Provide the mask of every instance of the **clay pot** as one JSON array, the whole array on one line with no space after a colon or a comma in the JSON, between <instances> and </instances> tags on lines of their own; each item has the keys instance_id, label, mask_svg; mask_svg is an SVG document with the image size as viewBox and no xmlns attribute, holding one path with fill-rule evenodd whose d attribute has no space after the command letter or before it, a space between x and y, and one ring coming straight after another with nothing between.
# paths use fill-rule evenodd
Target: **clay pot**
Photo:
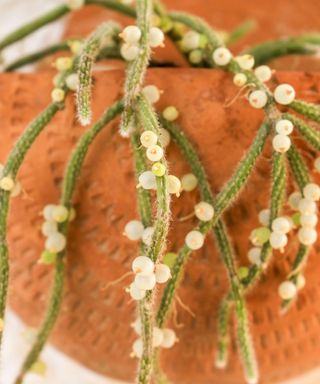
<instances>
[{"instance_id":1,"label":"clay pot","mask_svg":"<svg viewBox=\"0 0 320 384\"><path fill-rule=\"evenodd\" d=\"M74 202L78 217L72 224L68 244L65 295L60 317L50 341L61 350L90 368L105 375L133 382L137 362L128 357L135 336L129 324L135 319L135 306L124 291L129 280L106 291L102 290L106 283L115 280L129 270L131 262L137 253L137 245L121 236L126 221L137 217L134 174L129 143L118 135L118 123L114 122L102 132L90 149L76 191ZM9 229L11 275L10 280L10 306L29 325L38 326L43 315L52 279L52 268L36 264L45 243L40 233L42 219L39 214L45 204L57 202L65 165L72 149L84 130L75 120L74 97L68 96L66 109L58 114L41 135L27 156L19 177L25 191L24 197L12 200ZM220 190L251 143L263 116L262 112L253 110L242 97L227 108L225 103L237 94L230 75L217 71L180 68L150 70L146 81L166 91L157 106L159 110L173 103L181 112L179 123L197 148L210 178L210 182L215 193ZM278 284L285 278L296 249L295 239L291 239L285 255L276 254L266 275L248 297L251 322L263 383L272 383L295 376L313 368L320 363L319 353L320 313L315 303L320 295L316 254L320 244L315 245L306 270L307 283L296 304L286 316L279 316ZM194 319L177 304L177 321L184 326L176 330L180 341L174 348L163 353L163 366L173 383L207 384L213 382L228 384L242 383L242 371L233 339L231 345L230 364L226 371L217 371L214 366L218 304L228 288L226 273L210 235L203 249L193 254L187 266L178 294L196 315ZM228 0L223 2L193 1L174 2L179 8L197 13L219 28L230 29L249 16L259 20L259 30L234 48L240 50L247 44L286 34L304 32L306 23L312 28L318 26L315 11L318 2L312 1L300 10L300 1L269 1L249 12L248 3ZM34 75L0 74L0 89L5 96L0 103L1 131L0 161L4 161L13 143L29 121L46 106L50 99L52 71L44 70ZM269 188L270 154L269 143L239 201L225 213L228 227L234 240L240 264L245 265L249 233L258 224L257 212L267 206ZM122 95L123 70L95 74L94 101L94 119L98 118L105 108ZM299 97L319 103L320 74L285 72L276 75L275 82L287 82L295 86ZM99 20L114 18L115 14L96 7L89 7L74 16L67 31L67 36L79 36L91 31ZM168 250L176 251L182 245L185 235L196 223L192 220L183 223L174 220ZM199 196L194 191L173 200L174 218L188 215ZM178 177L189 171L174 145L170 145L168 153L171 168ZM157 52L158 59L172 59L173 47ZM278 23L283 7L290 12L290 19L283 19L284 25ZM308 148L302 147L310 164L316 154ZM175 62L185 65L176 53ZM284 67L284 62L279 59L275 65ZM317 63L311 60L310 69Z\"/></svg>"},{"instance_id":2,"label":"clay pot","mask_svg":"<svg viewBox=\"0 0 320 384\"><path fill-rule=\"evenodd\" d=\"M136 362L128 357L135 336L129 325L135 317L135 306L124 291L126 281L105 291L101 289L106 283L116 279L129 270L131 261L137 253L137 245L121 236L126 221L137 217L136 204L133 198L136 192L131 155L128 142L119 136L117 121L104 130L90 149L76 192L74 203L78 214L72 226L68 246L65 296L59 320L50 341L64 352L96 371L112 377L133 381ZM74 96L68 96L66 109L57 115L32 148L19 174L25 193L24 197L13 199L9 227L10 259L11 268L10 305L27 324L37 327L43 314L52 278L52 268L36 264L44 243L40 230L42 219L39 214L44 205L58 200L63 170L71 149L84 130L74 119ZM250 144L262 119L262 113L251 108L243 97L226 109L225 102L234 96L236 91L229 75L219 71L187 69L151 69L146 80L165 90L157 109L173 104L182 112L179 122L197 148L208 173L215 194L221 189ZM295 240L291 239L285 255L275 254L267 274L248 297L252 329L264 384L270 383L299 374L316 366L320 361L318 352L320 328L318 307L314 304L320 295L317 256L318 244L314 247L306 272L307 284L296 304L287 316L280 316L277 286L285 277L296 248ZM180 341L174 348L163 353L163 366L174 383L197 383L222 382L226 384L242 383L242 375L234 340L232 346L230 365L224 373L214 368L214 353L216 342L217 311L219 303L228 286L225 270L221 263L210 235L203 249L193 254L187 266L178 295L197 316L193 318L177 304L177 320L185 326L176 330ZM4 160L12 144L30 119L48 103L51 85L51 72L41 74L25 75L7 74L1 75L0 88L9 96L1 103L2 141L0 160ZM257 213L268 204L270 152L267 148L240 199L226 214L229 229L234 239L240 263L245 265L249 233L258 224ZM104 108L122 95L123 71L111 71L97 76L94 91L94 118L98 118ZM320 75L278 73L277 81L291 83L297 88L298 97L319 102ZM168 250L176 251L183 242L186 232L194 226L195 221L179 222L174 220ZM196 191L173 199L174 218L187 215L198 198ZM173 173L181 176L189 170L172 144L167 152ZM315 154L309 150L305 153L310 161Z\"/></svg>"}]
</instances>

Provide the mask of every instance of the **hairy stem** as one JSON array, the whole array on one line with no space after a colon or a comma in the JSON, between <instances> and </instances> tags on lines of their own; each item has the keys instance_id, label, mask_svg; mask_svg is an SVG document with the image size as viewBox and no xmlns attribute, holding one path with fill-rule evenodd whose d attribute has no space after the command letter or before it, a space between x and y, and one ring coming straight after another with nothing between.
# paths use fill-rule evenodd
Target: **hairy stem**
<instances>
[{"instance_id":1,"label":"hairy stem","mask_svg":"<svg viewBox=\"0 0 320 384\"><path fill-rule=\"evenodd\" d=\"M290 108L297 112L314 121L320 123L320 109L319 105L316 105L299 100L294 100L290 105L289 104Z\"/></svg>"},{"instance_id":2,"label":"hairy stem","mask_svg":"<svg viewBox=\"0 0 320 384\"><path fill-rule=\"evenodd\" d=\"M28 151L38 136L55 115L63 106L64 104L52 103L36 118L29 125L17 141L8 157L7 161L4 168L3 176L9 176L15 180L21 165ZM9 256L7 241L7 222L9 210L10 196L10 192L2 190L0 192L0 204L1 208L0 213L0 282L0 319L4 319L4 315L7 298L9 271L8 255ZM2 333L0 333L0 344L2 339Z\"/></svg>"},{"instance_id":3,"label":"hairy stem","mask_svg":"<svg viewBox=\"0 0 320 384\"><path fill-rule=\"evenodd\" d=\"M292 115L293 114L286 113L284 115L283 113L283 118L290 120L294 125L295 129L299 131L299 132L309 144L313 147L318 151L320 150L320 132L315 129L307 123L297 117Z\"/></svg>"},{"instance_id":4,"label":"hairy stem","mask_svg":"<svg viewBox=\"0 0 320 384\"><path fill-rule=\"evenodd\" d=\"M319 48L320 42L320 34L309 34L307 35L303 35L265 42L257 45L246 50L246 53L250 54L254 56L256 65L260 65L265 64L274 59L280 57L287 55L296 54L315 54Z\"/></svg>"},{"instance_id":5,"label":"hairy stem","mask_svg":"<svg viewBox=\"0 0 320 384\"><path fill-rule=\"evenodd\" d=\"M137 0L137 24L141 32L141 36L139 44L140 52L137 58L128 64L125 85L125 109L122 117L121 128L122 132L128 132L129 127L134 111L136 99L140 92L150 59L151 49L149 41L150 19L152 14L153 8L151 0Z\"/></svg>"},{"instance_id":6,"label":"hairy stem","mask_svg":"<svg viewBox=\"0 0 320 384\"><path fill-rule=\"evenodd\" d=\"M297 148L293 144L290 149L287 153L287 157L289 161L290 168L294 177L295 181L303 195L303 188L310 182L310 179L307 166ZM298 278L300 274L307 262L310 250L310 247L300 244L289 274L288 279L295 284L299 283L298 282ZM293 298L288 300L283 300L281 304L282 309L286 311L294 300Z\"/></svg>"},{"instance_id":7,"label":"hairy stem","mask_svg":"<svg viewBox=\"0 0 320 384\"><path fill-rule=\"evenodd\" d=\"M109 45L116 33L119 32L119 28L117 24L113 22L104 22L92 33L84 43L78 65L79 85L77 91L77 109L80 123L83 125L88 125L91 121L91 99L92 77L92 67L100 51L105 45Z\"/></svg>"},{"instance_id":8,"label":"hairy stem","mask_svg":"<svg viewBox=\"0 0 320 384\"><path fill-rule=\"evenodd\" d=\"M61 251L57 256L54 274L54 280L48 307L45 316L43 323L38 333L35 341L23 364L18 377L14 384L21 384L25 375L32 366L37 360L49 336L51 331L55 324L59 314L63 297L64 277L64 261L65 251ZM119 114L120 114L123 108L123 103L121 101L114 104L106 110L101 118L92 128L82 135L70 159L66 168L62 189L60 204L70 209L74 190L81 171L82 166L90 145L102 129ZM68 221L60 225L59 231L67 236L69 224Z\"/></svg>"}]
</instances>

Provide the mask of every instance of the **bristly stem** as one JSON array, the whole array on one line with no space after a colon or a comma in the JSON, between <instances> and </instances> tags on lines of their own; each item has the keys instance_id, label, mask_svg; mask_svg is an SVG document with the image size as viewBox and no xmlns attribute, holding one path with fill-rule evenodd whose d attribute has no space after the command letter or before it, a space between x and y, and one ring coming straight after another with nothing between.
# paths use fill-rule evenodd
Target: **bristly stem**
<instances>
[{"instance_id":1,"label":"bristly stem","mask_svg":"<svg viewBox=\"0 0 320 384\"><path fill-rule=\"evenodd\" d=\"M293 114L286 113L284 115L283 113L283 118L290 120L293 124L295 128L305 139L310 145L318 151L320 151L320 132L315 129L307 123L297 117L292 115ZM305 115L308 117L310 116Z\"/></svg>"},{"instance_id":2,"label":"bristly stem","mask_svg":"<svg viewBox=\"0 0 320 384\"><path fill-rule=\"evenodd\" d=\"M137 25L141 32L141 37L139 43L140 52L136 59L129 63L128 65L125 83L125 93L124 91L125 109L123 115L122 114L121 128L120 128L123 133L128 133L129 128L134 112L136 100L140 92L149 63L151 52L149 40L150 21L153 10L152 0L137 0Z\"/></svg>"},{"instance_id":3,"label":"bristly stem","mask_svg":"<svg viewBox=\"0 0 320 384\"><path fill-rule=\"evenodd\" d=\"M170 199L167 187L167 171L163 177L156 177L157 189L157 211L154 226L154 231L151 244L146 251L146 256L150 258L155 262L161 260L166 245L166 241L169 227L170 211ZM142 328L143 354L139 362L138 374L136 380L138 384L146 384L150 382L153 365L153 347L152 340L154 319L153 316L153 307L155 292L155 288L147 293L146 297L141 301L140 308L140 312ZM137 120L141 125L144 130L149 130L156 133L159 138L160 132L160 126L156 115L151 105L144 96L140 95L137 100L138 108ZM167 170L166 160L162 157L161 162Z\"/></svg>"},{"instance_id":4,"label":"bristly stem","mask_svg":"<svg viewBox=\"0 0 320 384\"><path fill-rule=\"evenodd\" d=\"M77 72L78 72L79 84L76 95L77 95L77 108L79 120L82 125L88 125L91 121L91 117L92 113L91 108L92 68L97 56L103 47L108 44L113 40L113 38L120 30L117 23L112 22L104 22L87 38L83 45L82 51L80 55Z\"/></svg>"},{"instance_id":5,"label":"bristly stem","mask_svg":"<svg viewBox=\"0 0 320 384\"><path fill-rule=\"evenodd\" d=\"M190 166L192 171L198 179L201 197L201 199L215 206L213 194L204 169L197 153L192 145L185 135L173 124L168 122L164 119L161 119L162 124L170 133L184 155ZM241 285L237 273L237 269L234 255L234 251L225 226L223 222L220 218L222 214L218 212L218 215L215 221L215 225L209 226L208 230L212 227L215 237L221 258L226 268L230 282L233 301L239 300L243 302ZM169 310L178 282L182 272L182 268L192 250L185 251L188 247L184 246L178 253L177 260L173 267L172 278L166 287L162 298L158 312L157 319L158 326L162 327ZM239 166L238 173L239 179L243 183L245 183L255 162L258 155L262 150L263 144L259 142L260 138L264 142L270 130L264 126L260 130L255 141L255 147L250 149L246 157L249 161L245 161ZM225 361L227 357L227 348L223 348L217 356ZM249 343L251 339L248 328L243 328L240 322L239 327L247 331L246 336L243 341ZM235 307L238 312L242 306L239 302ZM242 347L253 352L253 346ZM233 191L239 191L241 188L232 188ZM244 167L247 168L246 172L242 172ZM249 368L244 364L245 371ZM256 365L252 359L252 366ZM265 129L264 135L260 133ZM249 356L244 362L249 360ZM242 316L242 312L238 314ZM253 357L254 353L250 355ZM227 347L225 342L224 346Z\"/></svg>"},{"instance_id":6,"label":"bristly stem","mask_svg":"<svg viewBox=\"0 0 320 384\"><path fill-rule=\"evenodd\" d=\"M270 41L264 42L257 45L246 50L245 52L254 56L255 60L255 65L259 66L260 65L265 64L274 59L278 57L281 57L286 55L299 54L305 55L310 54L315 54L319 48L320 42L320 34L308 34L304 35L292 37Z\"/></svg>"},{"instance_id":7,"label":"bristly stem","mask_svg":"<svg viewBox=\"0 0 320 384\"><path fill-rule=\"evenodd\" d=\"M298 100L294 100L289 106L290 108L304 116L316 122L320 123L320 109L319 105L308 103L304 101Z\"/></svg>"},{"instance_id":8,"label":"bristly stem","mask_svg":"<svg viewBox=\"0 0 320 384\"><path fill-rule=\"evenodd\" d=\"M276 219L281 213L282 208L284 200L286 189L286 170L285 155L281 154L277 152L274 152L273 157L272 180L272 185L270 203L269 209L270 209L269 229L271 230L271 225L274 219ZM242 280L242 283L246 289L250 288L257 280L261 275L268 265L272 255L272 250L269 242L266 242L263 246L261 252L261 265L254 265L249 268L249 272L247 277Z\"/></svg>"},{"instance_id":9,"label":"bristly stem","mask_svg":"<svg viewBox=\"0 0 320 384\"><path fill-rule=\"evenodd\" d=\"M307 166L304 161L303 158L296 147L293 144L290 149L287 153L287 157L289 161L290 168L294 177L295 181L298 186L300 190L301 194L303 194L303 190L306 185L310 182L310 178ZM310 247L300 244L289 274L288 279L297 285L299 276L307 262L310 250ZM294 300L293 298L288 300L282 300L281 307L286 312Z\"/></svg>"},{"instance_id":10,"label":"bristly stem","mask_svg":"<svg viewBox=\"0 0 320 384\"><path fill-rule=\"evenodd\" d=\"M256 137L243 160L239 165L231 179L216 198L213 205L215 209L215 214L213 219L209 222L202 222L197 229L202 233L205 234L215 226L220 218L223 212L236 197L247 180L255 164L258 157L262 151L265 143L270 131L270 124L264 123L260 127ZM187 260L192 251L185 244L180 250L172 271L172 277L165 288L157 314L157 324L162 327L170 309L175 291L180 277L182 268ZM192 168L192 170L198 179L203 179L202 185L208 184L205 174L197 155L191 144L187 139L183 132L173 124L162 119L161 123L170 133L182 151ZM209 189L203 189L203 198L208 201L212 196Z\"/></svg>"},{"instance_id":11,"label":"bristly stem","mask_svg":"<svg viewBox=\"0 0 320 384\"><path fill-rule=\"evenodd\" d=\"M27 153L34 142L42 131L58 111L63 108L63 104L57 103L52 103L36 118L34 119L22 134L14 146L9 156L5 165L3 175L8 176L15 180L21 165ZM0 283L0 319L3 320L7 298L9 271L7 238L7 221L9 209L10 197L10 192L2 190L0 192L0 204L1 208L0 213ZM0 334L0 346L2 339L2 331Z\"/></svg>"},{"instance_id":12,"label":"bristly stem","mask_svg":"<svg viewBox=\"0 0 320 384\"><path fill-rule=\"evenodd\" d=\"M55 265L54 280L48 307L45 318L34 343L23 364L18 377L14 384L21 384L23 380L24 376L38 359L41 352L49 336L51 331L55 324L59 314L63 297L64 277L64 265L65 251L61 251L57 256ZM102 129L119 114L123 109L123 104L120 100L106 110L99 121L91 127L92 128L82 135L74 151L71 156L66 169L63 183L60 204L70 209L71 208L73 193L87 152L90 145ZM69 222L67 221L59 226L59 231L65 235L68 233Z\"/></svg>"}]
</instances>

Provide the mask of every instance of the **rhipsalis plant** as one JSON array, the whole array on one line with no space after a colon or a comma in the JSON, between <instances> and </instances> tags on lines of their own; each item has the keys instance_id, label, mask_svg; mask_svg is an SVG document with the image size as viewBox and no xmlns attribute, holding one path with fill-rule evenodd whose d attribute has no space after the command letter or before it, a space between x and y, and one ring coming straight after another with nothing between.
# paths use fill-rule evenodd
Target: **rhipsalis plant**
<instances>
[{"instance_id":1,"label":"rhipsalis plant","mask_svg":"<svg viewBox=\"0 0 320 384\"><path fill-rule=\"evenodd\" d=\"M137 20L125 28L109 19L99 26L84 40L71 39L5 64L4 71L11 71L55 53L59 55L54 62L57 73L51 95L52 101L43 112L30 123L14 146L0 172L0 321L3 329L9 278L9 251L7 243L7 222L11 198L19 195L21 190L17 174L29 150L55 114L65 107L64 102L69 93L75 93L77 115L82 125L88 125L92 119L92 103L93 74L96 61L109 58L123 59L126 65L123 96L111 106L107 106L101 117L83 133L71 154L65 170L60 200L44 207L42 232L46 239L40 261L54 268L54 278L47 310L41 327L16 380L16 384L22 383L25 376L38 360L58 317L63 299L68 239L68 229L77 218L73 205L73 194L90 146L101 131L116 117L120 116L119 135L129 138L137 180L137 205L140 218L129 217L123 233L129 240L140 241L139 254L132 261L132 281L127 288L128 298L137 302L137 317L132 326L139 336L133 344L132 354L138 361L136 383L143 384L169 382L158 361L161 350L175 347L178 331L167 325L177 296L177 291L188 261L194 251L206 246L206 236L212 232L229 280L229 289L221 300L220 309L216 316L218 338L215 355L212 359L217 368L224 369L228 364L229 341L232 337L236 339L246 382L252 384L259 383L259 372L246 302L246 294L249 289L259 289L258 281L272 260L274 249L285 253L289 240L299 242L290 272L278 289L283 309L288 309L305 284L304 271L312 245L317 241L317 202L320 198L320 187L314 183L303 153L295 143L291 134L296 131L304 141L316 151L320 151L320 134L312 122L320 122L320 106L296 99L295 89L289 84L279 84L272 90L267 84L274 74L267 64L273 58L288 54L314 54L319 49L320 35L313 34L272 41L248 49L242 54L235 57L226 45L239 39L253 27L251 22L245 23L229 34L218 32L199 17L181 12L168 12L159 1L137 0L135 8L117 0L70 0L0 40L0 48L4 49L40 28L77 9L93 4L113 10ZM264 119L247 151L224 186L214 196L208 174L194 145L176 122L184 112L169 104L160 114L155 105L162 95L156 85L145 83L145 77L149 67L158 65L153 59L153 48L163 46L170 38L191 66L225 70L232 76L234 85L247 92L247 99L252 108L264 110ZM269 206L257 214L261 226L252 229L248 254L249 267L239 267L238 255L223 215L237 199L246 185L268 141L272 142L272 169L270 173L270 189ZM171 197L198 189L201 197L192 210L198 221L197 226L185 234L185 239L179 250L166 254L171 217ZM181 179L170 173L166 153L171 137L192 171ZM298 191L286 196L288 179L293 180ZM158 284L164 286L159 302L155 300ZM314 163L315 170L320 172L320 157ZM230 326L231 316L235 318L235 333ZM283 210L288 201L290 212Z\"/></svg>"}]
</instances>

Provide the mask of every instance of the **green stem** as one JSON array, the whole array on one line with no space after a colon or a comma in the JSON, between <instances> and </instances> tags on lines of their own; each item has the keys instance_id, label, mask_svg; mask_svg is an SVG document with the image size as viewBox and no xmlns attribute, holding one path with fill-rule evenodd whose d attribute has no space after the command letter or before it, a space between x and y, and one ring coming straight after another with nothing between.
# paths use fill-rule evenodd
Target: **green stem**
<instances>
[{"instance_id":1,"label":"green stem","mask_svg":"<svg viewBox=\"0 0 320 384\"><path fill-rule=\"evenodd\" d=\"M152 0L139 0L137 3L137 24L141 32L141 36L139 44L140 50L141 50L137 58L128 64L128 65L125 83L125 109L122 118L121 129L124 133L128 132L134 111L136 99L140 92L149 63L151 53L151 49L149 41L150 19L153 11Z\"/></svg>"},{"instance_id":2,"label":"green stem","mask_svg":"<svg viewBox=\"0 0 320 384\"><path fill-rule=\"evenodd\" d=\"M219 307L218 316L217 338L218 337L217 343L216 366L218 368L225 368L228 362L229 342L230 342L229 329L231 313L232 305L233 304L231 295L227 294L222 300Z\"/></svg>"},{"instance_id":3,"label":"green stem","mask_svg":"<svg viewBox=\"0 0 320 384\"><path fill-rule=\"evenodd\" d=\"M110 44L110 40L112 40L115 35L120 32L117 24L113 22L104 22L88 37L84 43L80 57L78 67L79 84L77 92L77 109L80 123L83 125L88 125L91 121L91 102L92 80L92 68L97 56L101 50L106 44Z\"/></svg>"},{"instance_id":4,"label":"green stem","mask_svg":"<svg viewBox=\"0 0 320 384\"><path fill-rule=\"evenodd\" d=\"M31 123L26 129L17 141L8 157L4 170L4 176L9 176L15 180L21 165L27 153L31 146L42 131L55 115L63 106L64 104L52 103L36 118ZM0 319L4 319L4 315L7 298L9 271L7 238L7 223L10 199L10 192L2 190L0 192L0 204L1 208L0 213L0 274L1 278L0 283ZM0 335L0 345L2 338L2 332Z\"/></svg>"},{"instance_id":5,"label":"green stem","mask_svg":"<svg viewBox=\"0 0 320 384\"><path fill-rule=\"evenodd\" d=\"M217 224L222 214L228 207L236 197L247 180L255 164L258 157L262 151L265 142L270 131L270 125L265 123L261 125L254 141L248 151L244 159L239 165L233 176L216 198L214 203L215 213L214 218L209 222L202 222L197 229L202 233L205 234ZM200 185L204 186L201 192L204 200L210 202L212 197L204 170L196 153L191 144L187 139L183 132L173 124L161 119L161 123L170 133L175 141L181 149L197 178L202 181ZM192 252L190 248L184 245L180 250L172 271L172 277L165 288L164 293L162 297L157 316L157 324L162 327L170 309L175 291L176 290L183 266ZM226 265L230 264L230 260L224 260Z\"/></svg>"},{"instance_id":6,"label":"green stem","mask_svg":"<svg viewBox=\"0 0 320 384\"><path fill-rule=\"evenodd\" d=\"M49 336L51 331L55 324L59 314L63 297L64 277L64 265L65 251L61 251L57 256L54 274L54 280L48 307L45 318L34 343L23 364L18 377L14 384L21 384L23 380L24 376L38 359L41 352ZM61 195L60 204L70 209L74 190L86 155L90 145L103 128L118 115L120 114L123 108L123 104L120 100L106 110L101 118L92 128L82 135L67 165ZM60 225L59 232L67 235L69 225L68 221Z\"/></svg>"},{"instance_id":7,"label":"green stem","mask_svg":"<svg viewBox=\"0 0 320 384\"><path fill-rule=\"evenodd\" d=\"M272 186L270 202L270 211L269 228L271 231L271 225L274 219L280 215L283 204L286 188L286 174L285 155L275 152L273 156L272 182ZM248 276L242 282L246 289L250 288L257 280L261 275L269 263L270 259L272 255L272 251L269 241L263 245L261 252L261 265L254 265L249 268L249 272Z\"/></svg>"},{"instance_id":8,"label":"green stem","mask_svg":"<svg viewBox=\"0 0 320 384\"><path fill-rule=\"evenodd\" d=\"M290 120L293 124L294 126L310 145L314 147L317 151L320 151L320 132L315 129L307 123L297 117L292 115L293 114L286 113L284 115L283 113L283 118Z\"/></svg>"},{"instance_id":9,"label":"green stem","mask_svg":"<svg viewBox=\"0 0 320 384\"><path fill-rule=\"evenodd\" d=\"M170 210L170 198L167 189L167 173L162 177L156 177L157 187L157 212L154 227L154 232L151 245L146 252L146 256L150 258L155 262L161 260L166 244L169 226ZM153 319L153 314L152 310L155 293L155 288L151 291L148 291L146 298L142 300L140 307L140 312L142 327L142 338L144 343L143 354L139 362L139 366L137 380L137 384L146 384L150 382L152 372L153 360L153 347L152 343ZM138 107L138 120L141 124L144 130L149 130L156 133L159 138L160 130L159 123L156 115L152 107L145 97L141 95L137 99ZM161 163L167 168L166 160L162 158Z\"/></svg>"},{"instance_id":10,"label":"green stem","mask_svg":"<svg viewBox=\"0 0 320 384\"><path fill-rule=\"evenodd\" d=\"M293 144L290 149L287 153L287 159L288 157L290 167L296 183L298 186L302 195L304 187L310 182L310 179L308 169L301 155L296 147ZM309 254L310 248L302 244L301 243L298 250L292 265L291 270L287 278L295 284L297 284L299 275L303 269L307 262ZM289 300L283 300L281 304L282 309L286 311L295 299L291 299Z\"/></svg>"},{"instance_id":11,"label":"green stem","mask_svg":"<svg viewBox=\"0 0 320 384\"><path fill-rule=\"evenodd\" d=\"M316 105L299 100L295 100L291 103L290 103L289 107L295 111L316 122L320 123L320 109L319 105Z\"/></svg>"},{"instance_id":12,"label":"green stem","mask_svg":"<svg viewBox=\"0 0 320 384\"><path fill-rule=\"evenodd\" d=\"M257 25L255 21L256 20L246 20L231 31L226 40L226 45L230 45L235 43L237 42L241 39L246 36L250 33L255 29Z\"/></svg>"},{"instance_id":13,"label":"green stem","mask_svg":"<svg viewBox=\"0 0 320 384\"><path fill-rule=\"evenodd\" d=\"M320 34L315 34L313 35L305 35L293 37L277 40L270 41L259 44L246 50L246 53L253 55L255 59L255 63L257 66L267 63L275 58L293 54L315 54L320 44Z\"/></svg>"},{"instance_id":14,"label":"green stem","mask_svg":"<svg viewBox=\"0 0 320 384\"><path fill-rule=\"evenodd\" d=\"M227 234L226 228L222 220L216 218L215 224L213 230L221 257L227 271L231 286L231 298L236 302L235 309L240 322L238 326L245 335L240 341L247 344L242 346L242 350L247 350L254 351L250 341L251 340L248 327L244 328L240 318L243 316L243 302L241 285L237 275L237 271L233 248ZM213 205L214 205L214 197L204 169L195 149L183 133L173 124L162 119L161 123L170 133L184 155L190 166L193 173L197 176L199 184L201 199ZM185 263L191 251L185 245L179 253L176 261L173 267L171 280L166 287L158 310L157 321L158 326L163 326L168 313ZM224 361L227 359L227 343L223 333L227 331L229 321L227 321L223 329L217 328L223 332L220 339L224 341L220 344L221 348L218 353L218 357ZM248 369L256 365L253 351L250 355L243 358L245 371L251 375L254 369ZM240 166L240 170L244 167L253 167L254 162L253 159L262 149L259 144L259 150L255 151L250 151L248 156L251 160ZM244 184L250 172L240 172L239 175ZM250 357L252 357L251 363L249 364ZM255 152L255 156L250 155ZM256 136L260 138L260 134ZM212 228L210 225L208 230ZM218 213L219 217L222 215ZM266 139L267 135L263 138Z\"/></svg>"},{"instance_id":15,"label":"green stem","mask_svg":"<svg viewBox=\"0 0 320 384\"><path fill-rule=\"evenodd\" d=\"M34 53L24 56L21 58L7 65L4 69L5 72L10 72L20 68L26 65L34 63L48 56L57 52L64 51L70 51L70 48L67 40L64 42L58 43Z\"/></svg>"}]
</instances>

